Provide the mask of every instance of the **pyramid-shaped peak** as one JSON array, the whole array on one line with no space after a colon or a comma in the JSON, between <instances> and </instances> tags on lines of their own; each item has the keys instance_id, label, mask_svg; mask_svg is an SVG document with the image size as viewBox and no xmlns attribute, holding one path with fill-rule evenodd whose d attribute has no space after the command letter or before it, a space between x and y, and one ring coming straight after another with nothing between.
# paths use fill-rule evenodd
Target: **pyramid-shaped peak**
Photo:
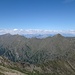
<instances>
[{"instance_id":1,"label":"pyramid-shaped peak","mask_svg":"<svg viewBox=\"0 0 75 75\"><path fill-rule=\"evenodd\" d=\"M58 33L59 34L57 34L52 37L64 37L62 35Z\"/></svg>"},{"instance_id":2,"label":"pyramid-shaped peak","mask_svg":"<svg viewBox=\"0 0 75 75\"><path fill-rule=\"evenodd\" d=\"M55 35L57 36L62 36L62 35L58 33L58 34Z\"/></svg>"}]
</instances>

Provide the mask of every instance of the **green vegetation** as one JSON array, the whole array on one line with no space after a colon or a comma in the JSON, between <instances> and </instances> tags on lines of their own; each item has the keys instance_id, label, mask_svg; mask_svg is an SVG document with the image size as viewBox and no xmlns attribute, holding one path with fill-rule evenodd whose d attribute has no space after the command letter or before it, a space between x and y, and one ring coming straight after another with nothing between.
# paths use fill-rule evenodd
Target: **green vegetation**
<instances>
[{"instance_id":1,"label":"green vegetation","mask_svg":"<svg viewBox=\"0 0 75 75\"><path fill-rule=\"evenodd\" d=\"M0 75L4 75L4 74L0 72Z\"/></svg>"}]
</instances>

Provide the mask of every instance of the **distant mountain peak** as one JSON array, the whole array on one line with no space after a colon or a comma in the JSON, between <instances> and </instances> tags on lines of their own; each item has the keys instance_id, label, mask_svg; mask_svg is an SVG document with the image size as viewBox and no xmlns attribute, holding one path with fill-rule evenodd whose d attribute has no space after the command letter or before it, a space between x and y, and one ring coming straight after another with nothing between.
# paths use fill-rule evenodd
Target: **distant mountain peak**
<instances>
[{"instance_id":1,"label":"distant mountain peak","mask_svg":"<svg viewBox=\"0 0 75 75\"><path fill-rule=\"evenodd\" d=\"M57 36L63 36L59 33L57 34L55 35Z\"/></svg>"},{"instance_id":2,"label":"distant mountain peak","mask_svg":"<svg viewBox=\"0 0 75 75\"><path fill-rule=\"evenodd\" d=\"M59 34L57 34L52 37L64 37L62 35L58 33Z\"/></svg>"}]
</instances>

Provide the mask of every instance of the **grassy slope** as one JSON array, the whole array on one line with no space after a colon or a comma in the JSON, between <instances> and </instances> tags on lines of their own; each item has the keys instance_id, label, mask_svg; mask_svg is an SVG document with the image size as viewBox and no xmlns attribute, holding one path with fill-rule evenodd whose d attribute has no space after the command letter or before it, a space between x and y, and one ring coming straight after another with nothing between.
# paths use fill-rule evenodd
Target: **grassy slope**
<instances>
[{"instance_id":1,"label":"grassy slope","mask_svg":"<svg viewBox=\"0 0 75 75\"><path fill-rule=\"evenodd\" d=\"M0 57L0 62L3 62L1 63L0 64L0 75L75 75L75 63L74 65L75 61L71 59L72 60L67 60L61 59L63 60L60 59L48 61L35 65L31 64L27 65L26 63L24 67L22 64L18 63L14 63L4 58Z\"/></svg>"},{"instance_id":2,"label":"grassy slope","mask_svg":"<svg viewBox=\"0 0 75 75\"><path fill-rule=\"evenodd\" d=\"M27 75L25 74L20 72L16 70L11 69L6 67L0 66L0 75Z\"/></svg>"}]
</instances>

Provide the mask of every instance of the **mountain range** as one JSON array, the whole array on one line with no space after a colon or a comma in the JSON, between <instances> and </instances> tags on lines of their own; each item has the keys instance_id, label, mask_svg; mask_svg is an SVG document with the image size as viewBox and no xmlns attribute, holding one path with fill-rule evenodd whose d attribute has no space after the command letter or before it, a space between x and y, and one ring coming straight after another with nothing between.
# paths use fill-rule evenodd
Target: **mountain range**
<instances>
[{"instance_id":1,"label":"mountain range","mask_svg":"<svg viewBox=\"0 0 75 75\"><path fill-rule=\"evenodd\" d=\"M35 38L33 37L38 38L42 38L51 37L57 34L53 33L55 34L51 33L53 34L23 34L23 36L25 36L27 38ZM63 33L61 34L65 37L75 37L75 35L73 34L68 33L68 34Z\"/></svg>"},{"instance_id":2,"label":"mountain range","mask_svg":"<svg viewBox=\"0 0 75 75\"><path fill-rule=\"evenodd\" d=\"M75 75L75 64L74 66L75 60L75 37L65 37L60 34L54 35L55 36L51 36L44 38L38 38L34 37L32 38L28 38L24 36L19 35L3 34L5 35L0 35L0 63L1 66L0 69L1 69L6 70L4 68L8 68L9 69L17 70L17 73L21 73L20 75L24 74L25 75ZM3 74L3 73L2 70L0 70L1 73ZM12 75L16 75L18 74L14 74ZM3 67L5 67L3 68L1 67ZM7 63L4 63L5 62ZM5 72L4 74L5 75Z\"/></svg>"}]
</instances>

